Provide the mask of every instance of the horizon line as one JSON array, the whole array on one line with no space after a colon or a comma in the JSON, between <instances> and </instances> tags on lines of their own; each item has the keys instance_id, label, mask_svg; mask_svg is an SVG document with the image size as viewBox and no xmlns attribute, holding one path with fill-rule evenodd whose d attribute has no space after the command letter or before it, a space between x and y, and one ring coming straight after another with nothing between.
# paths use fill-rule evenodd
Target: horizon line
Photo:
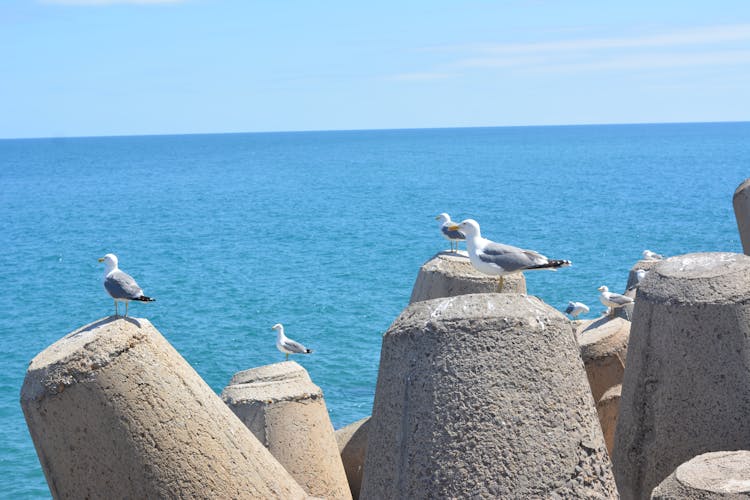
<instances>
[{"instance_id":1,"label":"horizon line","mask_svg":"<svg viewBox=\"0 0 750 500\"><path fill-rule=\"evenodd\" d=\"M733 124L750 123L750 120L710 120L704 121L626 122L611 122L568 124L504 125L494 125L427 127L363 128L343 129L318 129L250 131L195 132L176 133L130 134L80 135L62 136L34 136L0 137L0 141L23 140L76 139L117 138L150 137L163 137L219 135L274 134L326 133L345 132L407 131L426 130L486 129L493 128L527 128L611 126L649 125L679 125L702 124Z\"/></svg>"}]
</instances>

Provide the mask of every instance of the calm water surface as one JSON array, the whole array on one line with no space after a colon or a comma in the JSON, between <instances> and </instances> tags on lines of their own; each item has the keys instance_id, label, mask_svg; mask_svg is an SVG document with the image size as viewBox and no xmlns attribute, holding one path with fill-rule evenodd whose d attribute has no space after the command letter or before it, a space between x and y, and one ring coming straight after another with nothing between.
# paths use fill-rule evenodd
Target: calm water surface
<instances>
[{"instance_id":1,"label":"calm water surface","mask_svg":"<svg viewBox=\"0 0 750 500\"><path fill-rule=\"evenodd\" d=\"M449 244L438 235L434 216L446 210L456 219L476 218L486 237L573 261L573 268L527 274L528 291L562 310L570 299L589 303L592 317L601 312L596 289L601 283L621 292L630 269L645 248L669 255L699 251L742 251L730 202L735 188L750 175L750 123L706 124L496 128L18 140L0 141L0 296L2 300L0 370L0 490L10 498L44 498L50 496L17 400L27 364L33 356L71 330L112 313L112 303L101 285L103 269L96 259L109 251L119 255L121 268L134 276L156 303L132 305L131 314L149 319L218 393L237 370L280 361L271 325L282 321L289 335L316 350L313 355L295 358L323 390L335 428L370 414L382 334L407 303L419 266Z\"/></svg>"}]
</instances>

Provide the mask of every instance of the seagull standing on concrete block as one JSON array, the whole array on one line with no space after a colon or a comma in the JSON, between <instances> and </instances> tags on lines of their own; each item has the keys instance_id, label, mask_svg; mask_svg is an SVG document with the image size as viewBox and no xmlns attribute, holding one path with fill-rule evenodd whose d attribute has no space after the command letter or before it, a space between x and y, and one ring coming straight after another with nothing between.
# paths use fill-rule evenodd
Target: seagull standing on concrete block
<instances>
[{"instance_id":1,"label":"seagull standing on concrete block","mask_svg":"<svg viewBox=\"0 0 750 500\"><path fill-rule=\"evenodd\" d=\"M443 236L451 242L451 252L454 252L454 242L455 244L455 251L458 252L458 242L466 239L463 233L458 230L453 230L449 228L455 224L447 213L440 213L435 219L440 222L440 229Z\"/></svg>"},{"instance_id":2,"label":"seagull standing on concrete block","mask_svg":"<svg viewBox=\"0 0 750 500\"><path fill-rule=\"evenodd\" d=\"M124 302L126 306L125 317L127 317L128 311L128 305L131 300L146 302L154 301L155 299L144 295L143 291L132 277L118 268L118 258L113 254L110 253L97 260L105 263L105 269L104 286L109 295L114 299L115 307L115 316L119 316L118 306L118 302Z\"/></svg>"},{"instance_id":3,"label":"seagull standing on concrete block","mask_svg":"<svg viewBox=\"0 0 750 500\"><path fill-rule=\"evenodd\" d=\"M600 286L597 290L601 293L599 297L602 304L610 308L610 315L614 315L615 308L623 307L634 302L633 298L620 294L609 291L607 286Z\"/></svg>"},{"instance_id":4,"label":"seagull standing on concrete block","mask_svg":"<svg viewBox=\"0 0 750 500\"><path fill-rule=\"evenodd\" d=\"M276 345L277 349L286 355L286 360L288 360L289 354L308 354L314 352L301 344L285 336L283 325L279 323L274 325L272 329L277 331Z\"/></svg>"}]
</instances>

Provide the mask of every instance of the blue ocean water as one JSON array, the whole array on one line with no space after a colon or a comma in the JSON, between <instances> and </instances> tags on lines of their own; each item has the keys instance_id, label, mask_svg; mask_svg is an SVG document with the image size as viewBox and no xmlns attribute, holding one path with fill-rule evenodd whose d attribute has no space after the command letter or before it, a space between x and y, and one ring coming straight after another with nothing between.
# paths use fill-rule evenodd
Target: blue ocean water
<instances>
[{"instance_id":1,"label":"blue ocean water","mask_svg":"<svg viewBox=\"0 0 750 500\"><path fill-rule=\"evenodd\" d=\"M101 284L103 269L97 258L112 251L156 303L132 305L131 315L148 318L218 393L237 370L280 361L271 325L283 322L289 336L316 350L311 356L295 357L323 390L335 428L370 414L377 373L381 336L407 303L420 265L449 244L439 236L434 216L446 210L456 219L477 218L486 237L573 261L573 267L554 272L527 273L528 291L562 310L570 299L588 302L593 317L600 312L596 288L603 284L621 292L630 269L645 248L669 255L699 251L742 251L730 202L735 188L750 175L750 123L688 124L405 130L18 140L0 140L0 297L3 306L0 316L0 489L10 498L44 498L50 496L17 400L27 365L33 356L73 329L112 313L113 307Z\"/></svg>"}]
</instances>

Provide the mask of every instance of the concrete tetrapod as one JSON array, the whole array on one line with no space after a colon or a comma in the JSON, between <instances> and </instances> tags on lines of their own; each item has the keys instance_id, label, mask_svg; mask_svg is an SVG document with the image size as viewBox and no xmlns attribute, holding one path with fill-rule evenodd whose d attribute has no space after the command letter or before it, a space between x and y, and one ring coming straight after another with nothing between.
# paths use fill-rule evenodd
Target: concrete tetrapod
<instances>
[{"instance_id":1,"label":"concrete tetrapod","mask_svg":"<svg viewBox=\"0 0 750 500\"><path fill-rule=\"evenodd\" d=\"M599 419L605 441L609 455L612 456L614 448L614 437L616 428L616 424L619 413L619 406L621 398L622 385L617 385L608 389L601 397L598 401L596 406Z\"/></svg>"},{"instance_id":2,"label":"concrete tetrapod","mask_svg":"<svg viewBox=\"0 0 750 500\"><path fill-rule=\"evenodd\" d=\"M221 395L226 404L269 450L272 454L310 495L330 499L351 499L349 487L321 389L312 382L306 370L296 362L288 361L237 372Z\"/></svg>"},{"instance_id":3,"label":"concrete tetrapod","mask_svg":"<svg viewBox=\"0 0 750 500\"><path fill-rule=\"evenodd\" d=\"M493 293L497 291L498 283L498 277L485 274L475 269L471 264L465 251L459 251L458 253L442 252L437 254L424 264L420 269L411 294L410 303L437 298L454 296L473 293ZM526 285L525 278L522 273L516 273L505 277L501 292L526 293Z\"/></svg>"},{"instance_id":4,"label":"concrete tetrapod","mask_svg":"<svg viewBox=\"0 0 750 500\"><path fill-rule=\"evenodd\" d=\"M584 330L577 333L582 358L594 400L598 402L602 395L611 387L621 384L624 374L630 328L630 322L617 317L613 318L606 316L591 322Z\"/></svg>"},{"instance_id":5,"label":"concrete tetrapod","mask_svg":"<svg viewBox=\"0 0 750 500\"><path fill-rule=\"evenodd\" d=\"M361 499L427 498L513 498L616 496L614 479L585 372L568 318L537 298L519 294L468 294L414 303L405 309L384 335L373 413L371 417Z\"/></svg>"},{"instance_id":6,"label":"concrete tetrapod","mask_svg":"<svg viewBox=\"0 0 750 500\"><path fill-rule=\"evenodd\" d=\"M335 431L335 435L349 484L353 499L357 500L360 492L366 452L369 428L370 417L367 417Z\"/></svg>"},{"instance_id":7,"label":"concrete tetrapod","mask_svg":"<svg viewBox=\"0 0 750 500\"><path fill-rule=\"evenodd\" d=\"M743 248L743 252L747 255L750 255L750 177L739 185L733 196L733 206Z\"/></svg>"},{"instance_id":8,"label":"concrete tetrapod","mask_svg":"<svg viewBox=\"0 0 750 500\"><path fill-rule=\"evenodd\" d=\"M223 403L211 389L146 319L110 317L100 320L71 333L47 348L31 361L21 392L21 404L53 498L306 498L305 492Z\"/></svg>"},{"instance_id":9,"label":"concrete tetrapod","mask_svg":"<svg viewBox=\"0 0 750 500\"><path fill-rule=\"evenodd\" d=\"M652 500L695 500L746 499L750 498L750 451L740 450L705 453L696 457L681 465L654 489L651 495Z\"/></svg>"},{"instance_id":10,"label":"concrete tetrapod","mask_svg":"<svg viewBox=\"0 0 750 500\"><path fill-rule=\"evenodd\" d=\"M704 452L750 447L750 331L750 256L730 253L700 253L672 257L656 265L646 277L639 288L628 349L628 361L624 376L613 458L618 487L624 499L647 498L653 488L683 462Z\"/></svg>"}]
</instances>

